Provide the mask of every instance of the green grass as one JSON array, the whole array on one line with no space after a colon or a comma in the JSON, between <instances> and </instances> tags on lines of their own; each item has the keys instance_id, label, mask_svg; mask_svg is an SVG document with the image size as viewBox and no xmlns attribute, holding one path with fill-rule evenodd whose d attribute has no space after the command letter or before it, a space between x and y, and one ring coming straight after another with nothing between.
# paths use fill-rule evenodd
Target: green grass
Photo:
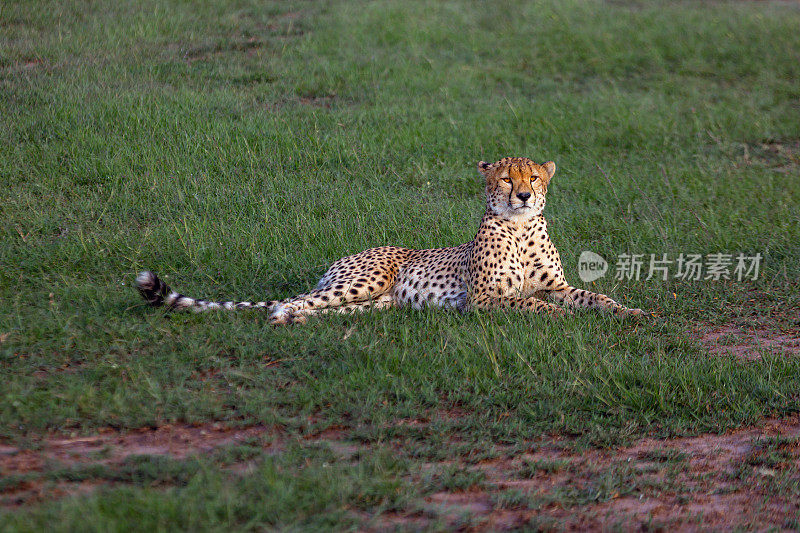
<instances>
[{"instance_id":1,"label":"green grass","mask_svg":"<svg viewBox=\"0 0 800 533\"><path fill-rule=\"evenodd\" d=\"M799 411L800 360L772 355L744 364L727 357L709 357L690 336L696 322L719 324L735 320L796 329L800 295L800 120L800 10L790 3L597 2L234 2L216 6L154 0L126 3L5 2L0 8L0 298L0 436L13 443L34 441L46 432L91 432L100 427L130 428L174 422L266 423L299 435L337 424L362 443L401 439L409 463L472 454L552 433L573 437L575 446L611 446L645 434L668 435L721 430ZM297 327L273 329L259 312L172 316L143 307L131 285L139 269L152 268L185 294L214 298L280 298L306 291L336 258L384 243L423 248L456 245L473 238L483 202L475 161L522 155L558 163L545 210L569 280L578 287L577 256L586 249L610 258L623 253L762 253L762 273L757 281L616 281L608 275L593 286L627 305L657 312L660 320L638 324L585 313L558 321L515 313L390 312L330 317ZM143 529L348 526L359 523L354 508L372 515L406 503L405 470L366 450L362 460L329 473L311 448L311 466L283 456L265 462L258 473L232 481L213 462L168 488L116 485L107 491L14 514L11 529L33 529L58 517L64 528L114 529L135 523ZM429 425L398 429L394 420L429 417Z\"/></svg>"},{"instance_id":2,"label":"green grass","mask_svg":"<svg viewBox=\"0 0 800 533\"><path fill-rule=\"evenodd\" d=\"M4 528L34 531L60 523L65 530L103 530L124 528L145 531L179 528L189 530L229 527L250 529L268 527L312 529L348 526L357 522L349 511L367 510L380 511L403 506L410 500L409 485L402 482L402 475L407 472L407 465L385 453L376 453L355 465L331 462L294 447L278 457L265 457L248 476L233 478L211 460L172 461L163 459L133 458L118 468L90 468L55 471L47 474L48 479L91 480L98 482L117 482L116 488L106 488L78 501L66 500L46 506L30 516L9 515Z\"/></svg>"}]
</instances>

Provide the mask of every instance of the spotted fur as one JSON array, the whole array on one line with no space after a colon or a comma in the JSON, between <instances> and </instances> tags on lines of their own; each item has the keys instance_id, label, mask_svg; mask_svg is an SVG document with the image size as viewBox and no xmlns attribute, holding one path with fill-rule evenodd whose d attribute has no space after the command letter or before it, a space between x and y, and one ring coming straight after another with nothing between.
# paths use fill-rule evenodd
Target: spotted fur
<instances>
[{"instance_id":1,"label":"spotted fur","mask_svg":"<svg viewBox=\"0 0 800 533\"><path fill-rule=\"evenodd\" d=\"M278 302L211 302L193 299L172 291L153 272L143 272L137 280L137 286L148 304L197 310L251 308L267 308L270 312L270 322L280 324L304 321L308 316L328 312L347 312L403 306L418 308L433 306L465 311L475 309L515 308L562 315L571 308L590 308L622 315L639 315L643 311L624 307L607 296L572 287L566 282L558 252L549 238L543 213L548 185L555 172L555 163L549 162L539 165L526 158L505 158L493 163L478 162L478 169L485 179L486 209L474 240L456 247L416 250L390 246L370 249L335 261L312 291Z\"/></svg>"}]
</instances>

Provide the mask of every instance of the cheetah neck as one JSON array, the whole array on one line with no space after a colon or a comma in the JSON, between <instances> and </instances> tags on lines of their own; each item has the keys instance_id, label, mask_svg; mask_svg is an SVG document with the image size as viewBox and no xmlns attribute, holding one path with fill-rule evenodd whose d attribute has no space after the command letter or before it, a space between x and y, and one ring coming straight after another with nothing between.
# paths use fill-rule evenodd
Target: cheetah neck
<instances>
[{"instance_id":1,"label":"cheetah neck","mask_svg":"<svg viewBox=\"0 0 800 533\"><path fill-rule=\"evenodd\" d=\"M547 221L543 215L538 215L528 221L525 225L523 232L523 238L527 239L531 239L535 241L545 240L549 241L549 237L547 231Z\"/></svg>"},{"instance_id":2,"label":"cheetah neck","mask_svg":"<svg viewBox=\"0 0 800 533\"><path fill-rule=\"evenodd\" d=\"M536 215L529 217L516 217L510 218L498 215L487 209L480 224L481 229L494 229L509 232L516 237L525 238L533 234L537 234L546 233L547 224L543 214Z\"/></svg>"}]
</instances>

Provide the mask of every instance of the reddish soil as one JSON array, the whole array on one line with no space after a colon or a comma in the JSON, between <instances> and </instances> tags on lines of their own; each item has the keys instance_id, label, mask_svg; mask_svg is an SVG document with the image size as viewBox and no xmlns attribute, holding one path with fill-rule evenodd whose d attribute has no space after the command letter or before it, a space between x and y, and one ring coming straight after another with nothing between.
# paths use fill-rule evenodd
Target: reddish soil
<instances>
[{"instance_id":1,"label":"reddish soil","mask_svg":"<svg viewBox=\"0 0 800 533\"><path fill-rule=\"evenodd\" d=\"M800 355L800 331L789 331L783 332L774 328L762 326L756 327L750 327L731 325L723 326L705 329L698 334L698 339L708 350L712 355L733 356L743 361L760 360L764 352L795 356Z\"/></svg>"},{"instance_id":2,"label":"reddish soil","mask_svg":"<svg viewBox=\"0 0 800 533\"><path fill-rule=\"evenodd\" d=\"M249 438L269 434L272 429L262 426L254 426L237 429L225 427L219 424L195 425L166 425L156 428L142 428L123 433L109 429L96 435L70 438L52 436L39 442L35 448L22 450L11 445L0 443L0 480L8 476L21 475L45 471L49 465L68 466L97 464L106 465L118 465L128 457L136 455L166 456L179 459L195 454L207 453L222 446L232 445ZM95 481L67 482L52 483L39 480L30 480L0 490L0 506L13 507L91 491L104 483Z\"/></svg>"},{"instance_id":3,"label":"reddish soil","mask_svg":"<svg viewBox=\"0 0 800 533\"><path fill-rule=\"evenodd\" d=\"M771 420L758 427L721 434L706 434L694 437L667 439L644 438L630 447L613 450L593 450L578 454L566 453L555 445L535 447L527 454L482 463L477 466L486 473L486 481L480 489L457 493L441 492L425 498L428 503L455 523L468 514L475 529L500 530L534 526L546 529L601 530L620 528L624 530L726 530L751 525L760 530L767 528L793 529L800 517L800 502L796 495L782 492L783 484L793 482L796 491L800 486L800 418L782 420ZM791 444L785 452L789 457L780 468L759 466L763 438L784 437ZM498 495L505 491L517 491L525 496L524 501L499 504ZM522 464L539 461L544 466L530 475L521 474ZM617 483L604 484L611 473L616 473Z\"/></svg>"},{"instance_id":4,"label":"reddish soil","mask_svg":"<svg viewBox=\"0 0 800 533\"><path fill-rule=\"evenodd\" d=\"M0 444L0 474L7 475L39 470L46 461L72 464L85 462L107 464L115 464L132 455L161 455L181 459L193 454L208 452L220 447L237 443L249 438L263 435L273 430L264 426L252 426L244 428L229 428L219 424L205 425L166 425L155 428L142 428L123 433L113 430L106 430L97 435L71 438L53 437L43 439L37 451L27 450L20 451L12 446Z\"/></svg>"},{"instance_id":5,"label":"reddish soil","mask_svg":"<svg viewBox=\"0 0 800 533\"><path fill-rule=\"evenodd\" d=\"M744 527L787 529L796 526L800 511L800 419L768 420L756 427L726 433L669 439L645 438L626 448L574 452L564 451L565 437L531 444L526 453L504 453L498 458L463 467L484 472L484 480L466 489L435 492L423 498L422 507L410 512L396 511L365 519L376 530L399 527L419 529L437 518L455 527L477 530L504 530L526 526L573 530L620 528L686 530ZM286 437L275 428L260 426L233 428L213 424L196 426L174 425L128 431L107 430L91 436L68 438L53 436L41 440L32 450L0 443L0 477L44 471L49 465L118 464L131 455L159 455L181 458L255 438L266 449L279 452ZM91 491L103 483L94 481L48 483L41 481L26 481L0 490L0 505L15 507ZM365 445L348 440L346 428L331 427L308 438L325 443L347 460ZM770 462L766 443L775 443L770 437L780 437L780 463ZM245 461L230 468L231 475L247 474L255 465ZM425 425L426 419L407 419L399 423L408 426ZM429 464L423 471L456 463ZM403 444L396 442L399 453Z\"/></svg>"}]
</instances>

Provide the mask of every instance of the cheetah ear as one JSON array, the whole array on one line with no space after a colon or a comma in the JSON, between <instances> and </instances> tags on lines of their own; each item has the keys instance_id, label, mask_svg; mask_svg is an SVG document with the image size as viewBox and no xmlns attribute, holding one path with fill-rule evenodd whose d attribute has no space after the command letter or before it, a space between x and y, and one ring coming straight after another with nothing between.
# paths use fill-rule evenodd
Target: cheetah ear
<instances>
[{"instance_id":1,"label":"cheetah ear","mask_svg":"<svg viewBox=\"0 0 800 533\"><path fill-rule=\"evenodd\" d=\"M484 161L479 161L477 165L478 170L482 175L486 176L486 175L489 171L491 167L491 164Z\"/></svg>"},{"instance_id":2,"label":"cheetah ear","mask_svg":"<svg viewBox=\"0 0 800 533\"><path fill-rule=\"evenodd\" d=\"M556 170L556 166L554 162L552 161L548 161L542 164L542 165L545 169L547 171L548 177L548 181L552 178Z\"/></svg>"}]
</instances>

